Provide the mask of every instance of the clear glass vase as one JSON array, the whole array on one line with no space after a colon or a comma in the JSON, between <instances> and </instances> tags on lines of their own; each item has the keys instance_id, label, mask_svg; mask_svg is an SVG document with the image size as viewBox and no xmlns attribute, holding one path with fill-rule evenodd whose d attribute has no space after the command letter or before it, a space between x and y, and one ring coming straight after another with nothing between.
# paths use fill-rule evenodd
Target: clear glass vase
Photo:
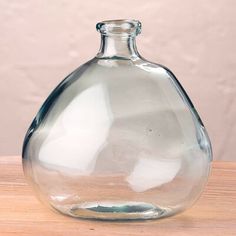
<instances>
[{"instance_id":1,"label":"clear glass vase","mask_svg":"<svg viewBox=\"0 0 236 236\"><path fill-rule=\"evenodd\" d=\"M65 78L50 95L42 106L32 123L26 135L23 148L23 163L24 171L39 198L53 208L64 214L76 217L110 220L154 219L172 215L190 207L200 195L207 181L212 157L211 145L206 131L200 118L186 93L171 71L165 67L148 61L140 56L136 47L135 38L141 31L141 25L139 21L131 20L116 20L97 23L97 29L101 34L101 47L96 57L81 66Z\"/></svg>"}]
</instances>

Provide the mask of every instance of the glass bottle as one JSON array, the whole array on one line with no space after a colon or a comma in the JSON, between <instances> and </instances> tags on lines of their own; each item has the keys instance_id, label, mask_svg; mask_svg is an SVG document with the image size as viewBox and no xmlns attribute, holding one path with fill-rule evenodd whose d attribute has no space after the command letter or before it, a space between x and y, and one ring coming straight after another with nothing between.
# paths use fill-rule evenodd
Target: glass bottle
<instances>
[{"instance_id":1,"label":"glass bottle","mask_svg":"<svg viewBox=\"0 0 236 236\"><path fill-rule=\"evenodd\" d=\"M69 75L57 86L44 103L33 121L26 135L23 148L23 165L25 174L40 199L54 209L60 212L74 217L113 220L154 219L169 216L182 211L192 205L200 195L207 181L212 157L211 145L206 131L200 118L186 93L172 72L165 67L148 61L140 56L136 47L135 38L141 31L141 25L139 21L133 20L114 20L97 23L97 29L101 34L101 46L97 56L81 66Z\"/></svg>"}]
</instances>

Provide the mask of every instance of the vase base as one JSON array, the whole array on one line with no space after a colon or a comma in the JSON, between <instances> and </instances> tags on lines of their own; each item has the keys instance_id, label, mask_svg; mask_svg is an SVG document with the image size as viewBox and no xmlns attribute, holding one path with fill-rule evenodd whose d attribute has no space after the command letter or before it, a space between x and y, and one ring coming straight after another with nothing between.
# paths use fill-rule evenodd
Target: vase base
<instances>
[{"instance_id":1,"label":"vase base","mask_svg":"<svg viewBox=\"0 0 236 236\"><path fill-rule=\"evenodd\" d=\"M142 202L92 202L86 203L88 202L80 204L71 204L60 206L56 205L52 206L59 211L67 215L78 218L92 219L103 220L140 220L155 219L164 217L170 215L170 209L163 208L155 206L154 205Z\"/></svg>"}]
</instances>

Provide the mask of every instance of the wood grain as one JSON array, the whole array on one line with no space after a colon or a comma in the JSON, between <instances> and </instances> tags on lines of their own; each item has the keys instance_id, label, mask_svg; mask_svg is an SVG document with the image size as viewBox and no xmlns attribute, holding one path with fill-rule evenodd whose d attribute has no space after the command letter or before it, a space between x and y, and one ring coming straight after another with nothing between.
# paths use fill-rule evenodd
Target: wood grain
<instances>
[{"instance_id":1,"label":"wood grain","mask_svg":"<svg viewBox=\"0 0 236 236\"><path fill-rule=\"evenodd\" d=\"M130 236L143 235L148 236L159 235L163 236L170 235L198 235L217 236L236 235L236 162L214 162L211 175L207 187L198 202L190 209L176 216L159 220L152 221L128 222L109 222L80 220L68 217L52 211L40 203L35 197L31 189L25 181L22 170L20 157L0 157L0 236L17 235L35 235L40 236L67 235L71 236L75 235L88 236L116 236L120 235L125 236Z\"/></svg>"}]
</instances>

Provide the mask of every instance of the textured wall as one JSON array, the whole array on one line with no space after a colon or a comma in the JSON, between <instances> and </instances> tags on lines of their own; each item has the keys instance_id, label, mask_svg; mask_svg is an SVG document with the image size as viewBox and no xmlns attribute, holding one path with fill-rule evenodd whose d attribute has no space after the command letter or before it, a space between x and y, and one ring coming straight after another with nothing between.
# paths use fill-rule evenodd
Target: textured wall
<instances>
[{"instance_id":1,"label":"textured wall","mask_svg":"<svg viewBox=\"0 0 236 236\"><path fill-rule=\"evenodd\" d=\"M138 37L137 42L140 53L146 58L171 68L187 91L207 128L213 144L215 159L236 160L234 152L236 129L235 119L236 115L236 16L236 1L230 0L151 0L147 1L129 0L105 0L101 1L61 0L36 0L32 1L22 0L0 0L0 105L1 109L0 124L0 155L20 154L24 134L28 126L39 107L50 92L60 80L82 63L93 57L99 48L99 35L95 30L96 22L107 19L133 18L141 21L143 25L142 34Z\"/></svg>"}]
</instances>

